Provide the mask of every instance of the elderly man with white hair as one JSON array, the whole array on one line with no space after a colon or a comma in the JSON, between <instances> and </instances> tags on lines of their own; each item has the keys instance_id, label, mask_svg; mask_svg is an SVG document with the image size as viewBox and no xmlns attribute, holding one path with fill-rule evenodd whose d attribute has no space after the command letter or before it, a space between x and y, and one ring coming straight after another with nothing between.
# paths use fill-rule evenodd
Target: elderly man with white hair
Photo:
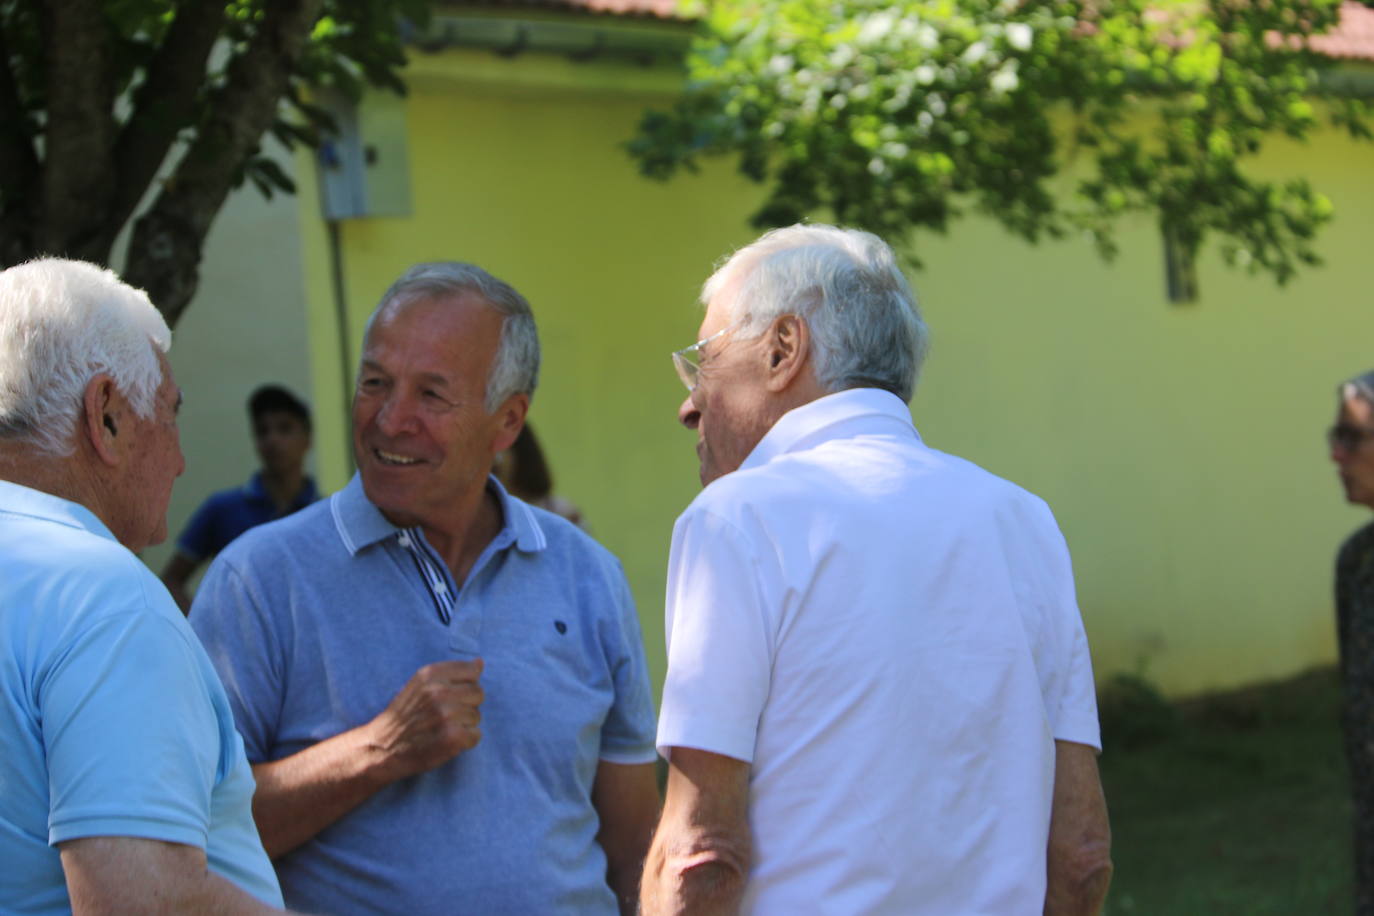
<instances>
[{"instance_id":1,"label":"elderly man with white hair","mask_svg":"<svg viewBox=\"0 0 1374 916\"><path fill-rule=\"evenodd\" d=\"M223 688L199 643L166 590L132 553L166 538L165 512L173 481L184 469L175 416L181 399L165 356L171 333L146 296L101 267L47 258L0 271L0 747L0 912L24 914L107 912L280 913L281 893L250 816L254 784Z\"/></svg>"},{"instance_id":2,"label":"elderly man with white hair","mask_svg":"<svg viewBox=\"0 0 1374 916\"><path fill-rule=\"evenodd\" d=\"M963 460L932 450L917 436L907 407L926 347L926 329L891 249L873 234L824 226L795 226L768 234L735 254L705 285L701 342L673 355L689 396L678 411L681 423L696 433L703 490L674 526L667 586L668 667L656 743L670 765L664 812L644 870L644 914L1022 914L1092 912L1100 907L1110 876L1107 819L1095 761L1099 738L1091 668L1065 543L1043 501Z\"/></svg>"}]
</instances>

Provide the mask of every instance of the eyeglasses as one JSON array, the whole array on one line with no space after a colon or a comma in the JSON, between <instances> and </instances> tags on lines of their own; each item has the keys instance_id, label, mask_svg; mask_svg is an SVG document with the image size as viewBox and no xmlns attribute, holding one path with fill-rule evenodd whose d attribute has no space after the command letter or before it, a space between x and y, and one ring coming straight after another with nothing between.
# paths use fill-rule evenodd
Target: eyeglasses
<instances>
[{"instance_id":1,"label":"eyeglasses","mask_svg":"<svg viewBox=\"0 0 1374 916\"><path fill-rule=\"evenodd\" d=\"M1354 451L1360 448L1364 441L1374 436L1374 430L1342 423L1331 427L1326 434L1327 442L1330 447L1338 446L1347 451Z\"/></svg>"},{"instance_id":2,"label":"eyeglasses","mask_svg":"<svg viewBox=\"0 0 1374 916\"><path fill-rule=\"evenodd\" d=\"M689 392L694 391L698 381L700 370L700 360L702 348L707 344L719 338L736 327L741 323L737 320L731 323L714 334L678 351L674 351L671 355L677 374Z\"/></svg>"}]
</instances>

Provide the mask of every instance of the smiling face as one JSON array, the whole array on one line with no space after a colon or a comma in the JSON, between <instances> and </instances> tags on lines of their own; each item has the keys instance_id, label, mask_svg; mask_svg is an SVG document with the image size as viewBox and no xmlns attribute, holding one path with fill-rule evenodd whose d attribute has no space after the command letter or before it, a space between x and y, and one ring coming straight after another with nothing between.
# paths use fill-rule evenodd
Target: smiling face
<instances>
[{"instance_id":1,"label":"smiling face","mask_svg":"<svg viewBox=\"0 0 1374 916\"><path fill-rule=\"evenodd\" d=\"M352 411L354 453L367 496L392 523L402 526L421 525L428 530L449 533L455 515L479 504L494 455L511 444L523 420L526 395L513 395L491 415L484 408L487 378L499 343L503 316L474 293L418 300L385 310L377 316L366 339Z\"/></svg>"},{"instance_id":2,"label":"smiling face","mask_svg":"<svg viewBox=\"0 0 1374 916\"><path fill-rule=\"evenodd\" d=\"M1337 442L1332 443L1330 449L1331 458L1337 465L1340 478L1349 502L1374 508L1374 406L1359 396L1346 396L1342 401L1336 420L1337 428L1348 427L1357 433L1357 441L1347 445Z\"/></svg>"},{"instance_id":3,"label":"smiling face","mask_svg":"<svg viewBox=\"0 0 1374 916\"><path fill-rule=\"evenodd\" d=\"M725 334L707 343L699 354L700 367L695 387L680 407L678 417L682 425L697 432L697 451L700 464L699 475L703 486L737 469L771 427L781 413L766 386L767 334L749 338L751 332L740 329ZM729 302L737 284L725 285L710 301L698 335L700 339L708 338L729 326L733 319Z\"/></svg>"}]
</instances>

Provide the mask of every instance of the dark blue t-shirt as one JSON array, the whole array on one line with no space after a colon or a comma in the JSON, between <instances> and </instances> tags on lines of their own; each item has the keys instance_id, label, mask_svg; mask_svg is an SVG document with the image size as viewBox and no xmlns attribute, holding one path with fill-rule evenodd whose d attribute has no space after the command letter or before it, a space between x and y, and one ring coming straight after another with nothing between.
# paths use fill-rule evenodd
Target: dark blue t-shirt
<instances>
[{"instance_id":1,"label":"dark blue t-shirt","mask_svg":"<svg viewBox=\"0 0 1374 916\"><path fill-rule=\"evenodd\" d=\"M261 472L256 472L244 486L213 493L193 514L177 543L180 552L198 560L212 557L248 529L290 514L313 503L319 497L313 479L307 476L296 498L286 512L279 513L261 481Z\"/></svg>"}]
</instances>

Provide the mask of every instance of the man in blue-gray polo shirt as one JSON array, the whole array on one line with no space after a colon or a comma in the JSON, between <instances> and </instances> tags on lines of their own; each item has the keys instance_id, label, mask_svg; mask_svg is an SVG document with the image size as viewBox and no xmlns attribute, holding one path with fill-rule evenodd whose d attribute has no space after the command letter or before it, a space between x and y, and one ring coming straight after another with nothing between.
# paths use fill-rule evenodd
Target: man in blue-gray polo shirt
<instances>
[{"instance_id":1,"label":"man in blue-gray polo shirt","mask_svg":"<svg viewBox=\"0 0 1374 916\"><path fill-rule=\"evenodd\" d=\"M344 490L292 516L249 531L220 554L203 581L189 616L223 678L258 784L254 814L290 905L323 912L612 914L633 912L640 870L657 812L652 704L637 618L619 562L575 526L511 497L490 474L492 461L520 432L537 377L539 349L530 307L515 290L471 264L418 264L391 287L368 323L353 406L353 442L359 473Z\"/></svg>"},{"instance_id":2,"label":"man in blue-gray polo shirt","mask_svg":"<svg viewBox=\"0 0 1374 916\"><path fill-rule=\"evenodd\" d=\"M132 552L166 538L165 512L174 480L184 467L175 418L181 398L165 356L171 332L148 298L96 264L45 258L0 271L0 913L51 916L70 913L277 913L282 896L252 818L253 779L221 684L199 642L165 589Z\"/></svg>"}]
</instances>

